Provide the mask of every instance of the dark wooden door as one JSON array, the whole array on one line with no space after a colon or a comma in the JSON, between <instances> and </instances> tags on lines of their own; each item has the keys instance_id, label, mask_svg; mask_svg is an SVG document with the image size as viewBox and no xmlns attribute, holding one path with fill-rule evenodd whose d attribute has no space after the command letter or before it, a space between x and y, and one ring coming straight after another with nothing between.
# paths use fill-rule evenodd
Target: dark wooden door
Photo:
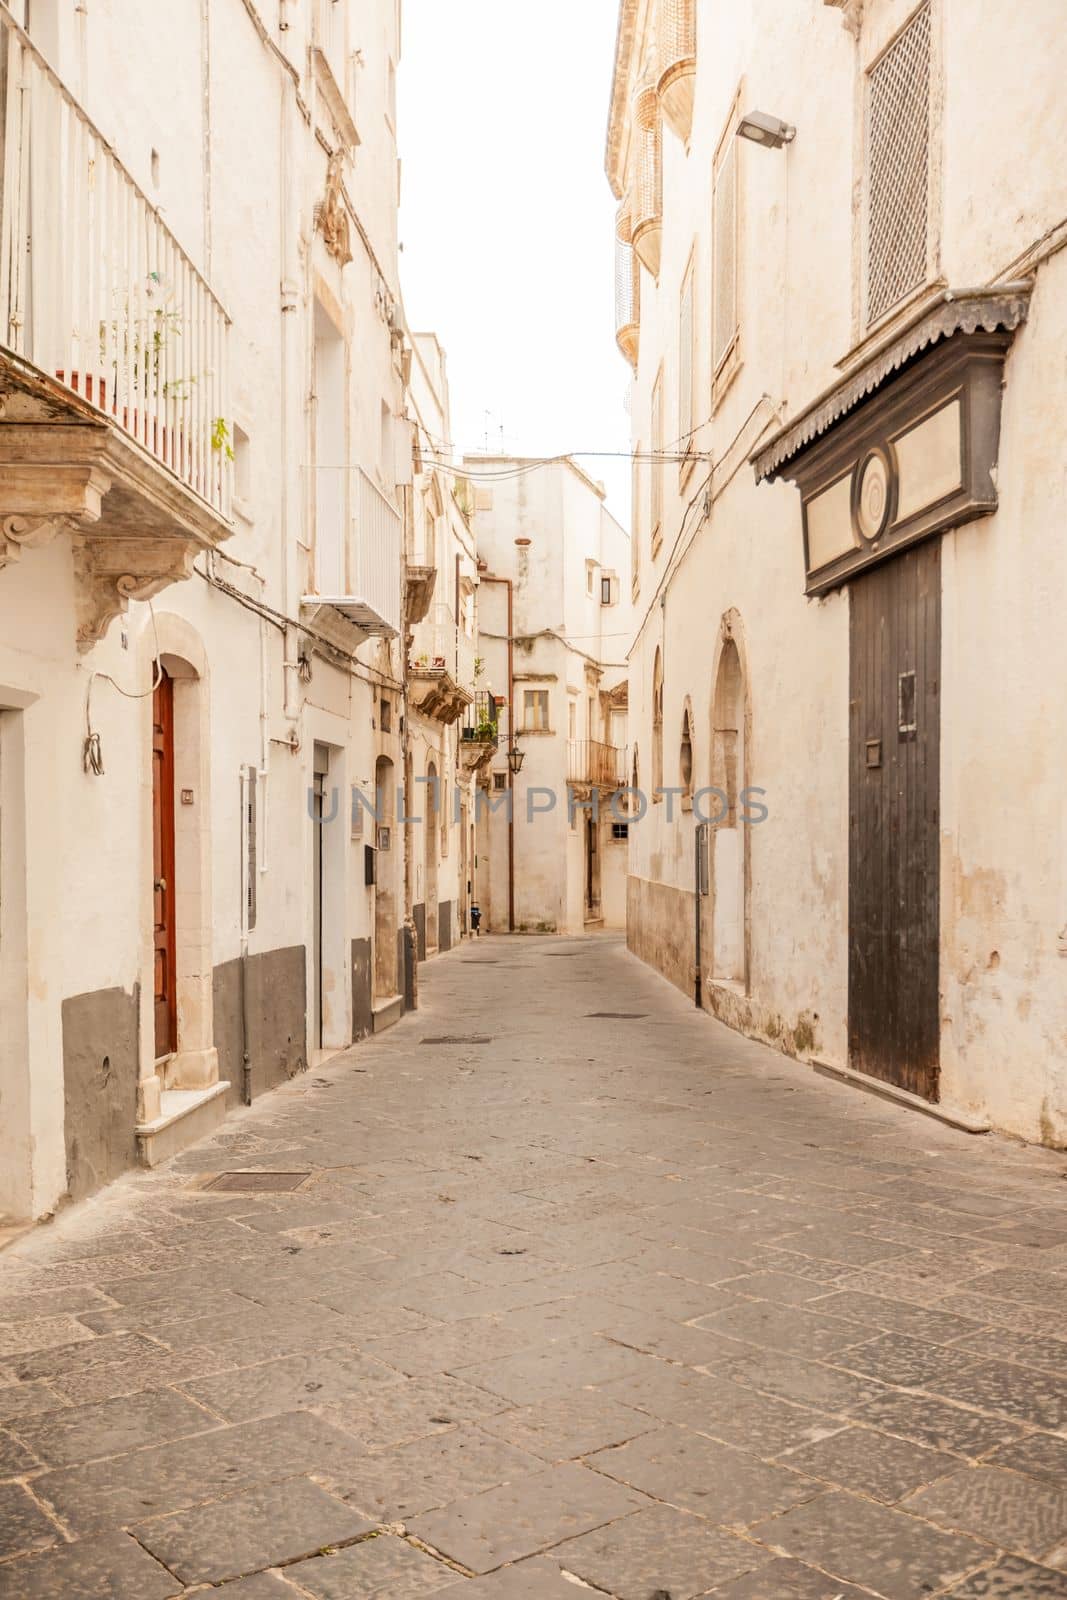
<instances>
[{"instance_id":1,"label":"dark wooden door","mask_svg":"<svg viewBox=\"0 0 1067 1600\"><path fill-rule=\"evenodd\" d=\"M936 1102L939 1091L939 820L940 541L933 539L866 573L850 586L849 1054L851 1067Z\"/></svg>"},{"instance_id":2,"label":"dark wooden door","mask_svg":"<svg viewBox=\"0 0 1067 1600\"><path fill-rule=\"evenodd\" d=\"M157 1059L170 1053L177 1048L175 897L173 685L172 680L161 668L162 676L153 698L153 879L155 1046Z\"/></svg>"}]
</instances>

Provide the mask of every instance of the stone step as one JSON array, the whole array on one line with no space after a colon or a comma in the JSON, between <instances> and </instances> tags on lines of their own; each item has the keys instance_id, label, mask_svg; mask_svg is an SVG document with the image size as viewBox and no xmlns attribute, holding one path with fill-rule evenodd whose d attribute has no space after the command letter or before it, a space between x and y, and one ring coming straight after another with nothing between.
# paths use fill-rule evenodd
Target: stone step
<instances>
[{"instance_id":1,"label":"stone step","mask_svg":"<svg viewBox=\"0 0 1067 1600\"><path fill-rule=\"evenodd\" d=\"M373 1033L381 1033L396 1023L401 1019L404 1009L403 995L397 994L374 1002L372 1009L373 1021Z\"/></svg>"},{"instance_id":2,"label":"stone step","mask_svg":"<svg viewBox=\"0 0 1067 1600\"><path fill-rule=\"evenodd\" d=\"M161 1095L161 1115L153 1121L136 1125L136 1134L141 1165L154 1167L216 1130L224 1122L226 1115L226 1096L230 1086L228 1081L220 1081L205 1088L185 1090L178 1089L164 1090Z\"/></svg>"}]
</instances>

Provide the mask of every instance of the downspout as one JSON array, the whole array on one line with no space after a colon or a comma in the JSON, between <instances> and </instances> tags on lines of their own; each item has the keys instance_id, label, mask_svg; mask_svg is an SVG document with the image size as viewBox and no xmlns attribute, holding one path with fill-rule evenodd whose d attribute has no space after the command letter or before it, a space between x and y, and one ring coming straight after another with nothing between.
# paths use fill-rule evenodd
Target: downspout
<instances>
[{"instance_id":1,"label":"downspout","mask_svg":"<svg viewBox=\"0 0 1067 1600\"><path fill-rule=\"evenodd\" d=\"M701 868L708 842L708 824L699 822L695 831L695 942L694 985L694 1004L699 1009L703 1009L702 998L702 904L704 877Z\"/></svg>"}]
</instances>

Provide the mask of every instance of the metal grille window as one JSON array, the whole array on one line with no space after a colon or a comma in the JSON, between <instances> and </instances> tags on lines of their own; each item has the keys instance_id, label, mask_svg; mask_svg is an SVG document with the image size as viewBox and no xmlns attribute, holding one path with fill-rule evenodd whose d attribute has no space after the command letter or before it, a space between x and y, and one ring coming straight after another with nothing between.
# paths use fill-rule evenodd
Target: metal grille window
<instances>
[{"instance_id":1,"label":"metal grille window","mask_svg":"<svg viewBox=\"0 0 1067 1600\"><path fill-rule=\"evenodd\" d=\"M739 331L738 287L738 149L736 137L731 131L715 164L713 195L713 361L716 375L733 348Z\"/></svg>"},{"instance_id":2,"label":"metal grille window","mask_svg":"<svg viewBox=\"0 0 1067 1600\"><path fill-rule=\"evenodd\" d=\"M868 73L866 161L867 175L867 320L874 321L927 279L930 230L931 12L927 2Z\"/></svg>"}]
</instances>

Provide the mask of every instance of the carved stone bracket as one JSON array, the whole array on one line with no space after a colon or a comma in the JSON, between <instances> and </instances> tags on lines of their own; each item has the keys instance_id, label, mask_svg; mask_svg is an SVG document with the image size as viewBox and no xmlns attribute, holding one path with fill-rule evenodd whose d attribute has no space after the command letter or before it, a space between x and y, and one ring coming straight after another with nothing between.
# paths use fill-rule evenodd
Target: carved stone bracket
<instances>
[{"instance_id":1,"label":"carved stone bracket","mask_svg":"<svg viewBox=\"0 0 1067 1600\"><path fill-rule=\"evenodd\" d=\"M23 548L38 548L48 544L56 537L73 526L72 520L63 516L41 517L9 516L0 521L0 569L18 560Z\"/></svg>"},{"instance_id":2,"label":"carved stone bracket","mask_svg":"<svg viewBox=\"0 0 1067 1600\"><path fill-rule=\"evenodd\" d=\"M190 577L198 550L195 546L164 539L108 539L80 537L75 541L74 554L78 616L77 647L83 654L103 637L112 620L126 611L130 600L148 600L171 583Z\"/></svg>"}]
</instances>

